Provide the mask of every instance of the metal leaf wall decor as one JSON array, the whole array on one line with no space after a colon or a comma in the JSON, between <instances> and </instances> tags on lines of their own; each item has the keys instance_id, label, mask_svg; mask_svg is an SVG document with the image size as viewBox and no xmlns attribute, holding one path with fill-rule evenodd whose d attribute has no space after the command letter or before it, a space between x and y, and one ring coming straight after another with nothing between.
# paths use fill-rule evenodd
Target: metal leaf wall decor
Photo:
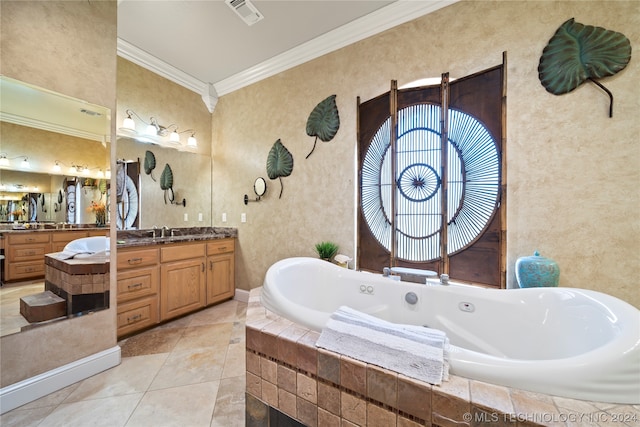
<instances>
[{"instance_id":1,"label":"metal leaf wall decor","mask_svg":"<svg viewBox=\"0 0 640 427\"><path fill-rule=\"evenodd\" d=\"M287 148L282 144L279 138L272 147L268 155L266 167L268 177L273 180L277 178L280 180L281 186L281 190L279 196L281 199L283 188L282 177L286 177L291 174L294 166L293 157Z\"/></svg>"},{"instance_id":2,"label":"metal leaf wall decor","mask_svg":"<svg viewBox=\"0 0 640 427\"><path fill-rule=\"evenodd\" d=\"M315 136L314 144L312 149L306 157L307 158L312 154L316 146L318 138L324 142L328 142L334 138L340 126L340 121L339 114L336 102L336 95L334 94L321 101L312 111L307 121L306 128L307 135L311 136Z\"/></svg>"},{"instance_id":3,"label":"metal leaf wall decor","mask_svg":"<svg viewBox=\"0 0 640 427\"><path fill-rule=\"evenodd\" d=\"M545 47L541 56L538 69L540 81L547 91L553 94L558 95L570 92L587 80L591 81L606 92L610 99L609 117L613 115L613 96L609 90L596 80L616 74L628 65L631 55L631 47L629 39L620 33L589 25L584 25L571 18L561 25Z\"/></svg>"},{"instance_id":4,"label":"metal leaf wall decor","mask_svg":"<svg viewBox=\"0 0 640 427\"><path fill-rule=\"evenodd\" d=\"M166 163L164 169L160 177L160 186L163 191L164 189L164 200L166 205L168 199L171 204L174 200L174 195L172 187L173 187L173 175L171 167ZM167 196L167 194L169 191L171 195Z\"/></svg>"},{"instance_id":5,"label":"metal leaf wall decor","mask_svg":"<svg viewBox=\"0 0 640 427\"><path fill-rule=\"evenodd\" d=\"M153 177L152 173L156 166L156 160L155 156L152 152L147 150L145 153L144 166L144 170L146 174L151 176L152 180L156 181L157 180Z\"/></svg>"}]
</instances>

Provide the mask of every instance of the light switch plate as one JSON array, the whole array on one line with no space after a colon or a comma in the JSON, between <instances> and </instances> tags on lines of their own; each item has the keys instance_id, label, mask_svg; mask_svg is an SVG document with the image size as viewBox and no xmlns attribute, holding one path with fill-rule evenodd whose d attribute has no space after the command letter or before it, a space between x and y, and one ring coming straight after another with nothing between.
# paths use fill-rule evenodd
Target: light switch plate
<instances>
[{"instance_id":1,"label":"light switch plate","mask_svg":"<svg viewBox=\"0 0 640 427\"><path fill-rule=\"evenodd\" d=\"M241 221L242 223L246 223L247 221L246 213L241 213Z\"/></svg>"}]
</instances>

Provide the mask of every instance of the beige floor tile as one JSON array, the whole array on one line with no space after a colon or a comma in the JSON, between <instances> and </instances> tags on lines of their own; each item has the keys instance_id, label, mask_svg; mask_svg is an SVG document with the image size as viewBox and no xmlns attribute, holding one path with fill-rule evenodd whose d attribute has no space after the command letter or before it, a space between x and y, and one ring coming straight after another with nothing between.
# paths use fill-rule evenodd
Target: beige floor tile
<instances>
[{"instance_id":1,"label":"beige floor tile","mask_svg":"<svg viewBox=\"0 0 640 427\"><path fill-rule=\"evenodd\" d=\"M85 427L89 426L94 427L119 427L124 426L142 397L144 393L136 393L128 395L76 402L60 405L37 426L42 427Z\"/></svg>"},{"instance_id":2,"label":"beige floor tile","mask_svg":"<svg viewBox=\"0 0 640 427\"><path fill-rule=\"evenodd\" d=\"M139 356L127 358L123 358L121 364L111 369L93 376L81 382L79 386L64 402L64 403L108 397L113 396L119 396L147 391L153 379L168 357L168 354L163 354Z\"/></svg>"},{"instance_id":3,"label":"beige floor tile","mask_svg":"<svg viewBox=\"0 0 640 427\"><path fill-rule=\"evenodd\" d=\"M177 343L184 333L185 328L155 328L130 337L120 342L121 350L121 357L127 357L170 352L174 349Z\"/></svg>"},{"instance_id":4,"label":"beige floor tile","mask_svg":"<svg viewBox=\"0 0 640 427\"><path fill-rule=\"evenodd\" d=\"M187 427L206 427L210 425L219 385L218 381L204 383L147 392L127 423L125 427Z\"/></svg>"},{"instance_id":5,"label":"beige floor tile","mask_svg":"<svg viewBox=\"0 0 640 427\"><path fill-rule=\"evenodd\" d=\"M72 392L76 390L80 385L80 381L55 392L49 394L41 398L20 407L20 409L32 409L48 407L54 407L64 402L64 400L68 398Z\"/></svg>"},{"instance_id":6,"label":"beige floor tile","mask_svg":"<svg viewBox=\"0 0 640 427\"><path fill-rule=\"evenodd\" d=\"M216 402L211 427L243 427L245 424L245 376L243 375L240 377L221 379Z\"/></svg>"},{"instance_id":7,"label":"beige floor tile","mask_svg":"<svg viewBox=\"0 0 640 427\"><path fill-rule=\"evenodd\" d=\"M206 347L216 347L224 349L228 346L233 326L233 323L220 323L222 324L202 325L194 326L186 328L183 335L175 346L174 351L181 351Z\"/></svg>"},{"instance_id":8,"label":"beige floor tile","mask_svg":"<svg viewBox=\"0 0 640 427\"><path fill-rule=\"evenodd\" d=\"M232 323L238 319L237 315L238 305L237 301L232 300L220 304L208 309L197 312L190 316L191 320L189 326L207 325L219 323Z\"/></svg>"},{"instance_id":9,"label":"beige floor tile","mask_svg":"<svg viewBox=\"0 0 640 427\"><path fill-rule=\"evenodd\" d=\"M43 407L28 409L23 409L23 407L14 410L0 416L0 426L5 427L37 427L58 405Z\"/></svg>"},{"instance_id":10,"label":"beige floor tile","mask_svg":"<svg viewBox=\"0 0 640 427\"><path fill-rule=\"evenodd\" d=\"M239 377L243 377L244 379L246 368L246 347L244 342L239 342L241 343L230 344L227 349L226 356L224 363L224 369L222 374L222 378Z\"/></svg>"},{"instance_id":11,"label":"beige floor tile","mask_svg":"<svg viewBox=\"0 0 640 427\"><path fill-rule=\"evenodd\" d=\"M219 380L222 375L225 359L225 351L209 347L204 347L191 350L177 351L173 352L168 358L153 380L149 390L155 390L185 385L194 384Z\"/></svg>"}]
</instances>

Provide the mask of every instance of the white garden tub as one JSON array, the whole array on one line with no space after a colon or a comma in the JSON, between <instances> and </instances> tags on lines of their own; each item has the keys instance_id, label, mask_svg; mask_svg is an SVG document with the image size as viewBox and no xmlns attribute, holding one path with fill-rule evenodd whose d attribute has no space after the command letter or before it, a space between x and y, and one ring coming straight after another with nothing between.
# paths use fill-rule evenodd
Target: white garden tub
<instances>
[{"instance_id":1,"label":"white garden tub","mask_svg":"<svg viewBox=\"0 0 640 427\"><path fill-rule=\"evenodd\" d=\"M444 286L435 281L426 285L391 280L380 275L349 270L315 258L289 258L276 263L267 271L262 292L262 304L273 312L319 332L333 311L344 305L391 322L426 326L444 331L450 339L450 370L452 374L495 384L571 398L626 404L640 404L640 312L629 304L612 296L591 290L568 288L487 289L459 284Z\"/></svg>"}]
</instances>

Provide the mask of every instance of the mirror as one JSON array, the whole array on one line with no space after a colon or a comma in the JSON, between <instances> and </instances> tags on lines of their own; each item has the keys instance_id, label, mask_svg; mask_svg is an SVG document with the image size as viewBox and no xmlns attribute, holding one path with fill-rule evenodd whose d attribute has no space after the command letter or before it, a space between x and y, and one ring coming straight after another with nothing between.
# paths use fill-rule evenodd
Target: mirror
<instances>
[{"instance_id":1,"label":"mirror","mask_svg":"<svg viewBox=\"0 0 640 427\"><path fill-rule=\"evenodd\" d=\"M266 190L266 182L263 177L258 177L260 178L257 178L254 184L254 190L256 194L259 198L263 196L265 194Z\"/></svg>"},{"instance_id":2,"label":"mirror","mask_svg":"<svg viewBox=\"0 0 640 427\"><path fill-rule=\"evenodd\" d=\"M119 135L117 140L116 153L118 159L117 184L118 203L117 207L118 217L117 221L118 229L149 229L154 226L159 227L166 226L170 228L185 227L207 227L212 225L211 205L212 183L211 175L212 165L212 157L198 153L179 150L156 144L142 142L133 138ZM174 203L170 203L162 185L162 174L168 164L172 174L172 187Z\"/></svg>"},{"instance_id":3,"label":"mirror","mask_svg":"<svg viewBox=\"0 0 640 427\"><path fill-rule=\"evenodd\" d=\"M244 204L246 205L250 202L259 202L264 194L266 193L267 187L265 179L259 176L254 183L254 191L257 197L253 200L249 199L249 196L245 194L244 197Z\"/></svg>"},{"instance_id":4,"label":"mirror","mask_svg":"<svg viewBox=\"0 0 640 427\"><path fill-rule=\"evenodd\" d=\"M27 322L20 312L20 297L43 292L45 285L43 276L16 277L7 275L9 248L7 235L16 229L20 230L34 227L54 229L58 226L93 229L96 225L96 206L108 206L108 190L110 183L110 109L73 98L0 75L0 95L2 99L0 106L0 232L5 231L2 249L5 259L2 266L3 285L0 289L0 335L6 335L40 324ZM47 253L60 251L59 243L51 242L43 247ZM103 235L107 232L106 228L98 231ZM41 262L39 253L36 262Z\"/></svg>"}]
</instances>

